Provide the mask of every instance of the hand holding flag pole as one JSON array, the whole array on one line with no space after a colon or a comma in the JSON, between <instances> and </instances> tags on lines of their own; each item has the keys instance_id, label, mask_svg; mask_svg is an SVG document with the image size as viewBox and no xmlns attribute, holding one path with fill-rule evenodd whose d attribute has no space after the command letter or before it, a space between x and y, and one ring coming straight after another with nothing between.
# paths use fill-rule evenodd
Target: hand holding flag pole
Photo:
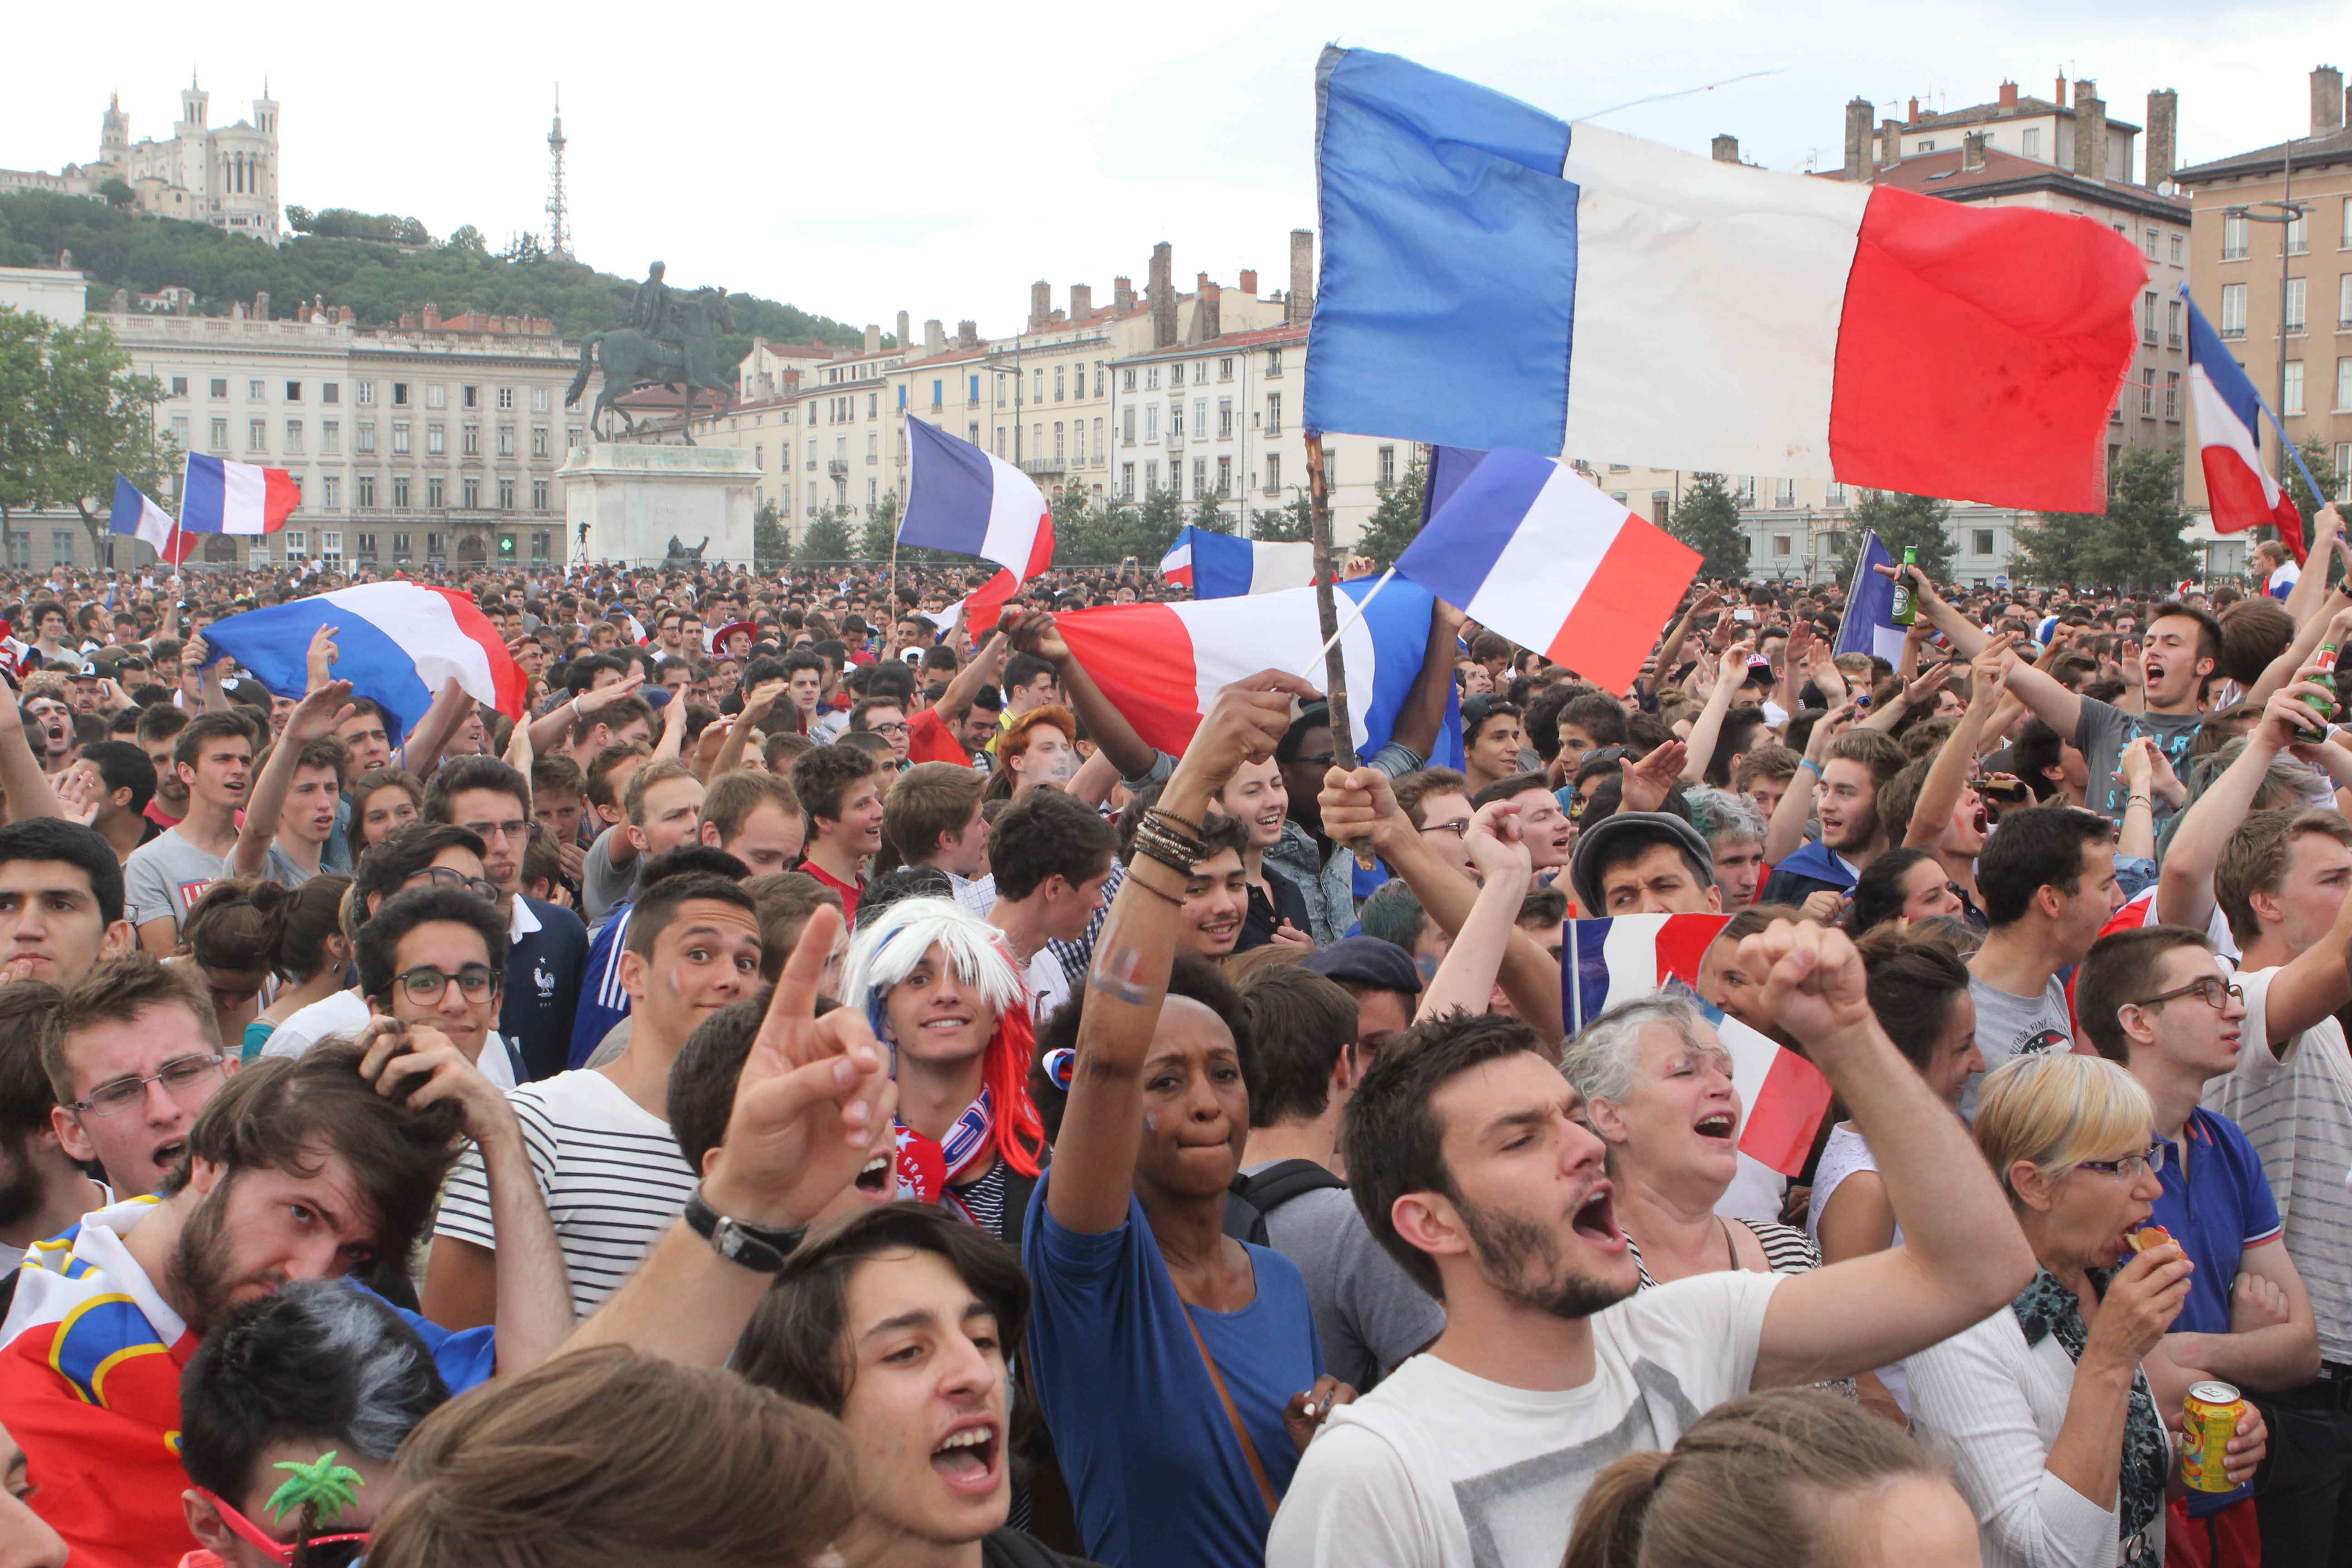
<instances>
[{"instance_id":1,"label":"hand holding flag pole","mask_svg":"<svg viewBox=\"0 0 2352 1568\"><path fill-rule=\"evenodd\" d=\"M1325 637L1322 652L1326 679L1326 694L1334 742L1334 766L1350 773L1359 766L1349 708L1344 657L1338 646L1344 628L1337 617L1329 511L1328 481L1321 431L1308 430L1305 436L1310 500L1310 538L1313 547L1316 599L1319 626ZM1369 837L1350 842L1349 847L1360 868L1372 870L1379 865ZM1369 595L1350 614L1351 623L1372 596Z\"/></svg>"}]
</instances>

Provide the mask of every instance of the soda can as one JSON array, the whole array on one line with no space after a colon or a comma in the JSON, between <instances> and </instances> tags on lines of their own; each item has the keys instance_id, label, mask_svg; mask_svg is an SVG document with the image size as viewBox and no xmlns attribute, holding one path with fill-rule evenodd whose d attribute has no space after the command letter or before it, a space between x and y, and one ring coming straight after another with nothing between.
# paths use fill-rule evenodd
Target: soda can
<instances>
[{"instance_id":1,"label":"soda can","mask_svg":"<svg viewBox=\"0 0 2352 1568\"><path fill-rule=\"evenodd\" d=\"M2237 1424L2246 1406L2235 1386L2210 1380L2192 1384L2185 1401L2182 1426L2182 1470L2185 1482L2191 1489L2221 1494L2234 1489L2234 1485L2227 1477L2225 1465L2228 1442L2236 1435Z\"/></svg>"}]
</instances>

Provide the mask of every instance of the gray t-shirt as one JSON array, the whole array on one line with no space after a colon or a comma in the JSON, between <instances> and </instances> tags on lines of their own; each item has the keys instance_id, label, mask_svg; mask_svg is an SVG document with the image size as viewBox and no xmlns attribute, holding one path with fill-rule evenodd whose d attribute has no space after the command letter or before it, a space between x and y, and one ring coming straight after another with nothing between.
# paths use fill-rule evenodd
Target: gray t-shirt
<instances>
[{"instance_id":1,"label":"gray t-shirt","mask_svg":"<svg viewBox=\"0 0 2352 1568\"><path fill-rule=\"evenodd\" d=\"M2087 777L2085 805L2119 822L2130 791L2116 773L2121 752L2134 738L2150 736L2178 773L2186 777L2189 749L2202 725L2203 714L2131 713L2095 699L2084 698L2074 743L2085 756ZM2159 807L2156 826L2159 832L2173 814Z\"/></svg>"},{"instance_id":2,"label":"gray t-shirt","mask_svg":"<svg viewBox=\"0 0 2352 1568\"><path fill-rule=\"evenodd\" d=\"M173 829L168 829L135 849L124 866L127 917L134 926L169 917L177 928L184 920L188 910L209 885L226 875L227 858L205 851ZM266 855L265 878L289 889L299 888L315 875L299 868L274 843Z\"/></svg>"},{"instance_id":3,"label":"gray t-shirt","mask_svg":"<svg viewBox=\"0 0 2352 1568\"><path fill-rule=\"evenodd\" d=\"M627 900L635 879L637 862L634 858L626 868L615 868L610 856L615 835L626 833L625 826L615 826L600 834L583 858L583 893L586 921L592 938L600 931L616 908Z\"/></svg>"},{"instance_id":4,"label":"gray t-shirt","mask_svg":"<svg viewBox=\"0 0 2352 1568\"><path fill-rule=\"evenodd\" d=\"M1305 1279L1327 1373L1364 1393L1445 1329L1444 1308L1420 1288L1371 1236L1349 1193L1341 1187L1308 1192L1277 1206L1266 1218L1272 1246L1297 1267ZM1261 1162L1243 1168L1252 1176L1279 1162Z\"/></svg>"},{"instance_id":5,"label":"gray t-shirt","mask_svg":"<svg viewBox=\"0 0 2352 1568\"><path fill-rule=\"evenodd\" d=\"M2020 1054L2065 1053L2074 1047L2064 987L2053 975L2039 996L2021 996L1992 986L1971 974L1969 992L1976 1011L1976 1043L1989 1072ZM1981 1073L1969 1076L1961 1107L1962 1119L1972 1121Z\"/></svg>"}]
</instances>

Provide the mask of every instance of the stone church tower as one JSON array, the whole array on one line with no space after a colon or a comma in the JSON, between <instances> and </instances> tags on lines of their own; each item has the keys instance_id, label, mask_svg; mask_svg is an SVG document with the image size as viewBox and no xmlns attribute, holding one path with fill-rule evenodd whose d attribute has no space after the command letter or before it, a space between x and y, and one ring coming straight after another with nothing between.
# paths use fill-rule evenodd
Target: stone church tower
<instances>
[{"instance_id":1,"label":"stone church tower","mask_svg":"<svg viewBox=\"0 0 2352 1568\"><path fill-rule=\"evenodd\" d=\"M111 177L130 185L142 211L214 226L274 244L281 238L278 175L278 103L267 93L252 102L252 118L218 130L209 124L209 94L194 79L181 93L181 113L170 141L131 140L129 117L114 96L102 119L100 156L95 163L66 170L66 175L87 181L92 188Z\"/></svg>"}]
</instances>

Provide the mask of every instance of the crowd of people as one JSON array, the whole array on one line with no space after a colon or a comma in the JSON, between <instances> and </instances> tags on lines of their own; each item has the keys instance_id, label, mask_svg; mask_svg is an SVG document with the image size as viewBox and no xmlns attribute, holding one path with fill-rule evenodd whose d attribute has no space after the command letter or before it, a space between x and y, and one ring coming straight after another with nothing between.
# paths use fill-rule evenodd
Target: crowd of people
<instances>
[{"instance_id":1,"label":"crowd of people","mask_svg":"<svg viewBox=\"0 0 2352 1568\"><path fill-rule=\"evenodd\" d=\"M412 725L339 679L335 626L311 642L305 689L269 691L205 644L213 622L347 582L337 574L71 573L0 581L0 1562L121 1568L915 1564L926 1568L1489 1568L1893 1563L2064 1568L2352 1563L2352 749L2332 659L2352 631L2332 508L2300 580L2177 596L1948 587L1905 568L1919 612L1895 658L1851 650L1842 588L1697 582L1632 686L1611 691L1439 604L1413 686L1360 763L1313 679L1271 668L1218 691L1179 755L1155 747L1056 617L1175 594L1129 571L1048 573L973 636L961 571L482 573L454 581L506 638L529 694L502 714L449 681ZM1753 1158L1732 1037L1809 1061L1833 1097L1801 1161ZM1582 973L1613 951L1593 920L1711 915L1690 973L1588 1012Z\"/></svg>"}]
</instances>

